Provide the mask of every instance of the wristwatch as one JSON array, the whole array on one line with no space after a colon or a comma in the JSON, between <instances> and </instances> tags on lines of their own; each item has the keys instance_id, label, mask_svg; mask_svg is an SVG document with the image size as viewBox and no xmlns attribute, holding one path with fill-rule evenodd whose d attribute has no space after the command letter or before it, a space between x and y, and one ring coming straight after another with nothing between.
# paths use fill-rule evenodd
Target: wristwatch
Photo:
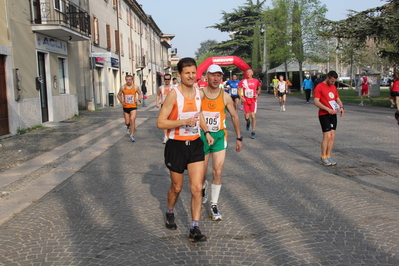
<instances>
[{"instance_id":1,"label":"wristwatch","mask_svg":"<svg viewBox=\"0 0 399 266\"><path fill-rule=\"evenodd\" d=\"M236 140L241 141L243 141L243 137L241 136L240 138L236 138Z\"/></svg>"}]
</instances>

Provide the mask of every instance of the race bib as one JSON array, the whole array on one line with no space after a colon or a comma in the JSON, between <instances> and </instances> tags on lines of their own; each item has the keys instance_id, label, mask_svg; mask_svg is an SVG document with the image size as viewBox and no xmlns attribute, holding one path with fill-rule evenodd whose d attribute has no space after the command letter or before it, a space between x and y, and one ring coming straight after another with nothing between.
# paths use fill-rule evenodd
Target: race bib
<instances>
[{"instance_id":1,"label":"race bib","mask_svg":"<svg viewBox=\"0 0 399 266\"><path fill-rule=\"evenodd\" d=\"M134 98L135 98L134 95L125 95L125 103L131 104L135 103Z\"/></svg>"},{"instance_id":2,"label":"race bib","mask_svg":"<svg viewBox=\"0 0 399 266\"><path fill-rule=\"evenodd\" d=\"M216 132L219 131L220 127L220 113L218 112L213 112L203 111L203 115L204 115L208 130L208 131L212 132Z\"/></svg>"},{"instance_id":3,"label":"race bib","mask_svg":"<svg viewBox=\"0 0 399 266\"><path fill-rule=\"evenodd\" d=\"M197 121L196 125L192 127L188 126L181 126L179 129L179 135L182 136L189 136L198 135L199 133L199 121ZM184 112L186 113L181 113L179 116L179 120L185 120L183 119L193 118L193 117L198 119L199 117L199 112Z\"/></svg>"},{"instance_id":4,"label":"race bib","mask_svg":"<svg viewBox=\"0 0 399 266\"><path fill-rule=\"evenodd\" d=\"M330 101L329 102L329 103L332 109L338 112L339 112L340 108L339 104L334 100Z\"/></svg>"},{"instance_id":5,"label":"race bib","mask_svg":"<svg viewBox=\"0 0 399 266\"><path fill-rule=\"evenodd\" d=\"M237 88L232 88L231 90L231 94L234 95L238 95L238 91Z\"/></svg>"},{"instance_id":6,"label":"race bib","mask_svg":"<svg viewBox=\"0 0 399 266\"><path fill-rule=\"evenodd\" d=\"M248 98L253 98L254 97L254 93L252 89L246 89L245 92L245 96Z\"/></svg>"}]
</instances>

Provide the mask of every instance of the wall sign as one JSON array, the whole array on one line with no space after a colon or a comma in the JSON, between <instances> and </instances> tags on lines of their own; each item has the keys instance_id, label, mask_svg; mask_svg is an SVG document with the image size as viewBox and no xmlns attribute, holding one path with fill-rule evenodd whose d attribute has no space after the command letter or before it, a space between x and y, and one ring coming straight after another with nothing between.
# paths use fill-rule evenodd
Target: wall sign
<instances>
[{"instance_id":1,"label":"wall sign","mask_svg":"<svg viewBox=\"0 0 399 266\"><path fill-rule=\"evenodd\" d=\"M44 50L50 52L52 52L60 54L67 55L67 43L63 41L54 38L39 34L36 34L36 49Z\"/></svg>"}]
</instances>

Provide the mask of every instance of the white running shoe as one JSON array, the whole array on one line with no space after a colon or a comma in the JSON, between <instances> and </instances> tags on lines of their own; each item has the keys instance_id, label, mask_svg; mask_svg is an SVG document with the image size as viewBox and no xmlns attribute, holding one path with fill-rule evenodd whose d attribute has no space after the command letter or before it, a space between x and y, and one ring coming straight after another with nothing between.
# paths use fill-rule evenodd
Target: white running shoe
<instances>
[{"instance_id":1,"label":"white running shoe","mask_svg":"<svg viewBox=\"0 0 399 266\"><path fill-rule=\"evenodd\" d=\"M217 221L223 220L222 219L222 215L219 213L218 208L216 204L212 204L210 207L210 209L209 216L210 216L212 220Z\"/></svg>"},{"instance_id":2,"label":"white running shoe","mask_svg":"<svg viewBox=\"0 0 399 266\"><path fill-rule=\"evenodd\" d=\"M208 186L208 182L206 179L203 185L202 194L202 204L205 204L207 202L208 198L207 188Z\"/></svg>"},{"instance_id":3,"label":"white running shoe","mask_svg":"<svg viewBox=\"0 0 399 266\"><path fill-rule=\"evenodd\" d=\"M282 111L285 112L286 111L285 106L283 104Z\"/></svg>"},{"instance_id":4,"label":"white running shoe","mask_svg":"<svg viewBox=\"0 0 399 266\"><path fill-rule=\"evenodd\" d=\"M362 101L359 105L359 106L363 106L363 102Z\"/></svg>"},{"instance_id":5,"label":"white running shoe","mask_svg":"<svg viewBox=\"0 0 399 266\"><path fill-rule=\"evenodd\" d=\"M322 159L321 159L319 163L325 166L331 166L332 164L328 158L327 157Z\"/></svg>"},{"instance_id":6,"label":"white running shoe","mask_svg":"<svg viewBox=\"0 0 399 266\"><path fill-rule=\"evenodd\" d=\"M337 165L337 161L336 163L335 161L330 158L332 157L327 157L327 158L331 164L331 165L335 166L333 165Z\"/></svg>"}]
</instances>

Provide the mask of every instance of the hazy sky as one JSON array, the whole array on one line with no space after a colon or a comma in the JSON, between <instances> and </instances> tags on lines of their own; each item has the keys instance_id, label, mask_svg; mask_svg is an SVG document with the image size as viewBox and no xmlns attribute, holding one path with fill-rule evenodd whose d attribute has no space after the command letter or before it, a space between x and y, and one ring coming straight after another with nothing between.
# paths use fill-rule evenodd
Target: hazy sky
<instances>
[{"instance_id":1,"label":"hazy sky","mask_svg":"<svg viewBox=\"0 0 399 266\"><path fill-rule=\"evenodd\" d=\"M144 10L147 14L151 15L163 33L174 34L175 38L172 41L172 48L178 48L178 57L194 57L195 53L199 47L201 42L209 39L213 39L219 42L229 38L227 33L223 33L215 29L205 28L211 26L217 23L221 23L221 11L231 12L236 8L243 5L247 1L243 0L202 0L198 1L186 0L172 0L168 1L150 0L138 0L137 2L142 4ZM338 20L346 18L347 10L362 11L369 8L383 5L387 1L375 0L320 0L328 7L327 18L333 20ZM272 1L267 0L266 4Z\"/></svg>"}]
</instances>

